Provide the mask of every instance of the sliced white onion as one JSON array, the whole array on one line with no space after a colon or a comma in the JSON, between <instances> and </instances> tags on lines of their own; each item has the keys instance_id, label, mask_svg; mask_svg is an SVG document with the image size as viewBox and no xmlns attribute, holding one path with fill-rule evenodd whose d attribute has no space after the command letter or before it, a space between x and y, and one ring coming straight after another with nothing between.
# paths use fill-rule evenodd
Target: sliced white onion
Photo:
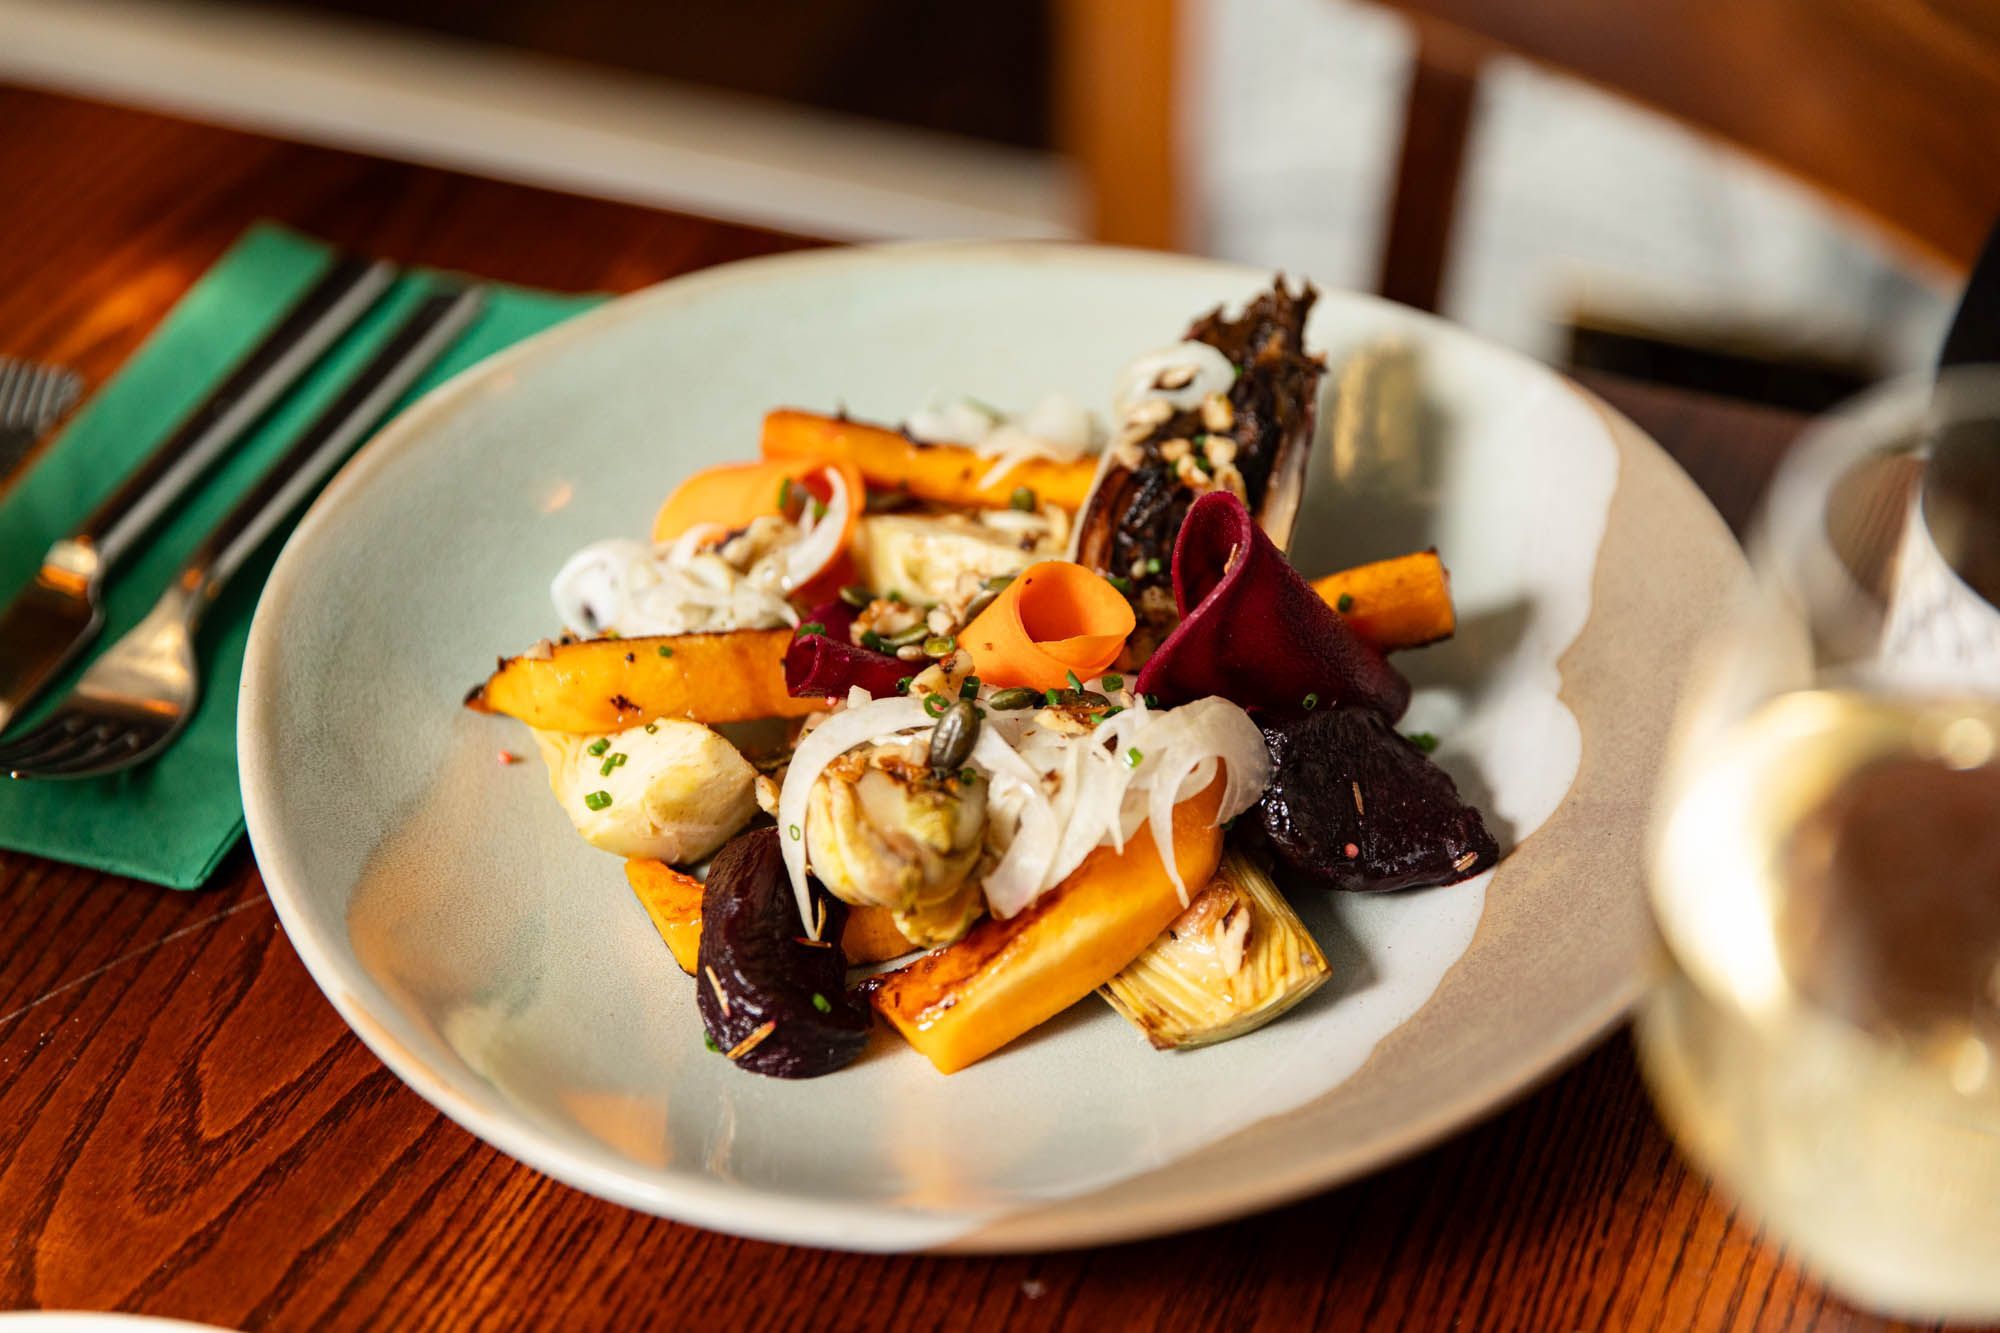
<instances>
[{"instance_id":1,"label":"sliced white onion","mask_svg":"<svg viewBox=\"0 0 2000 1333\"><path fill-rule=\"evenodd\" d=\"M840 540L845 530L850 505L857 502L857 497L850 497L840 471L830 468L822 474L827 478L830 492L824 512L816 518L810 505L801 518L800 538L787 551L784 562L782 580L787 591L803 586L833 563L840 553Z\"/></svg>"},{"instance_id":2,"label":"sliced white onion","mask_svg":"<svg viewBox=\"0 0 2000 1333\"><path fill-rule=\"evenodd\" d=\"M1096 414L1068 395L1059 392L1046 395L1031 409L1014 420L1014 424L1024 433L1049 445L1070 451L1072 455L1089 451L1101 444L1105 434L1103 424Z\"/></svg>"},{"instance_id":3,"label":"sliced white onion","mask_svg":"<svg viewBox=\"0 0 2000 1333\"><path fill-rule=\"evenodd\" d=\"M911 415L904 424L908 435L926 443L978 445L1006 418L984 404L965 397L944 399L934 396L925 409Z\"/></svg>"},{"instance_id":4,"label":"sliced white onion","mask_svg":"<svg viewBox=\"0 0 2000 1333\"><path fill-rule=\"evenodd\" d=\"M594 635L607 626L615 625L625 610L635 576L650 566L651 551L639 542L622 539L611 539L589 544L566 561L550 584L550 597L562 626L587 635Z\"/></svg>"},{"instance_id":5,"label":"sliced white onion","mask_svg":"<svg viewBox=\"0 0 2000 1333\"><path fill-rule=\"evenodd\" d=\"M1059 834L1055 814L1035 772L997 733L983 726L971 757L973 762L986 771L992 784L988 802L998 801L1017 810L1018 824L1005 852L982 885L991 911L997 918L1008 919L1033 902L1045 889Z\"/></svg>"},{"instance_id":6,"label":"sliced white onion","mask_svg":"<svg viewBox=\"0 0 2000 1333\"><path fill-rule=\"evenodd\" d=\"M856 746L888 738L904 730L931 725L932 721L917 698L899 696L837 711L805 736L794 752L781 789L777 816L782 852L801 916L810 937L817 938L808 887L804 833L810 791L827 764Z\"/></svg>"},{"instance_id":7,"label":"sliced white onion","mask_svg":"<svg viewBox=\"0 0 2000 1333\"><path fill-rule=\"evenodd\" d=\"M1236 378L1236 368L1220 350L1205 342L1187 341L1148 353L1131 362L1120 374L1114 398L1115 410L1122 421L1144 400L1161 399L1179 411L1196 407L1212 392L1227 392ZM1192 372L1188 384L1176 389L1157 388L1157 381L1167 372L1182 369Z\"/></svg>"},{"instance_id":8,"label":"sliced white onion","mask_svg":"<svg viewBox=\"0 0 2000 1333\"><path fill-rule=\"evenodd\" d=\"M1218 822L1234 818L1258 799L1269 780L1271 764L1262 733L1239 706L1217 697L1208 697L1161 713L1148 725L1132 733L1132 743L1143 756L1133 783L1147 792L1146 811L1155 845L1184 905L1189 899L1173 850L1172 814L1175 804L1198 793L1213 780L1216 761L1225 768L1225 787Z\"/></svg>"}]
</instances>

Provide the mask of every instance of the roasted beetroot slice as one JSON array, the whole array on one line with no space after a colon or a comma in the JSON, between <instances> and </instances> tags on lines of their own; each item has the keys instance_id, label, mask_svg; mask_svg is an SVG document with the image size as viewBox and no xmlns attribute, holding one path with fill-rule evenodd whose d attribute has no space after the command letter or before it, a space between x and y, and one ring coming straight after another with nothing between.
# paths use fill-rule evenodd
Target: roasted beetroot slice
<instances>
[{"instance_id":1,"label":"roasted beetroot slice","mask_svg":"<svg viewBox=\"0 0 2000 1333\"><path fill-rule=\"evenodd\" d=\"M1407 708L1411 687L1377 649L1365 641L1317 594L1262 531L1236 496L1218 491L1203 495L1189 510L1174 550L1172 572L1180 623L1155 652L1138 676L1137 689L1174 704L1216 694L1274 720L1334 703L1363 704L1394 720Z\"/></svg>"},{"instance_id":2,"label":"roasted beetroot slice","mask_svg":"<svg viewBox=\"0 0 2000 1333\"><path fill-rule=\"evenodd\" d=\"M893 656L854 645L849 638L855 611L838 599L816 606L803 624L824 626L824 633L795 633L783 660L787 689L792 696L845 698L849 688L858 685L877 699L896 695L898 680L913 673L910 666Z\"/></svg>"},{"instance_id":3,"label":"roasted beetroot slice","mask_svg":"<svg viewBox=\"0 0 2000 1333\"><path fill-rule=\"evenodd\" d=\"M832 1072L856 1060L867 1042L870 1025L869 1010L844 993L845 961L837 944L847 909L814 885L815 903L825 903L824 945L807 942L775 829L765 828L737 836L714 858L703 892L697 1004L709 1041L742 1068L772 1077L807 1078Z\"/></svg>"},{"instance_id":4,"label":"roasted beetroot slice","mask_svg":"<svg viewBox=\"0 0 2000 1333\"><path fill-rule=\"evenodd\" d=\"M1342 705L1264 731L1274 762L1273 777L1256 811L1265 837L1281 860L1332 889L1377 892L1455 883L1490 868L1498 860L1498 847L1477 810L1463 803L1451 778L1372 709Z\"/></svg>"}]
</instances>

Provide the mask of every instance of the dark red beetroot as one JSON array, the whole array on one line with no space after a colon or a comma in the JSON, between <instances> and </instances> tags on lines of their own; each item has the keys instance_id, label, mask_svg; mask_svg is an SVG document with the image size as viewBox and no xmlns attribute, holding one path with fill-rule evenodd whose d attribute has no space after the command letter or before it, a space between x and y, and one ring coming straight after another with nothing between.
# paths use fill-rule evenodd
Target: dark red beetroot
<instances>
[{"instance_id":1,"label":"dark red beetroot","mask_svg":"<svg viewBox=\"0 0 2000 1333\"><path fill-rule=\"evenodd\" d=\"M795 632L783 661L788 692L794 697L823 696L843 699L851 686L858 685L876 698L894 696L900 679L913 673L911 667L891 655L862 648L851 642L850 633L855 613L844 601L833 600L816 607L802 624L824 626L824 633Z\"/></svg>"},{"instance_id":2,"label":"dark red beetroot","mask_svg":"<svg viewBox=\"0 0 2000 1333\"><path fill-rule=\"evenodd\" d=\"M814 884L815 902L825 904L824 945L807 942L775 829L767 828L738 835L716 856L704 887L697 984L698 1008L709 1040L742 1068L773 1077L802 1078L827 1074L852 1062L865 1047L870 1027L869 1011L844 993L845 961L838 944L847 908Z\"/></svg>"},{"instance_id":3,"label":"dark red beetroot","mask_svg":"<svg viewBox=\"0 0 2000 1333\"><path fill-rule=\"evenodd\" d=\"M1213 694L1281 718L1303 712L1309 695L1319 707L1348 702L1372 708L1392 721L1401 716L1409 701L1410 686L1376 648L1359 638L1301 577L1233 495L1216 490L1199 498L1189 510L1173 551L1173 592L1183 619L1142 668L1136 687L1172 705Z\"/></svg>"},{"instance_id":4,"label":"dark red beetroot","mask_svg":"<svg viewBox=\"0 0 2000 1333\"><path fill-rule=\"evenodd\" d=\"M1264 732L1275 764L1272 778L1255 812L1265 836L1282 861L1331 888L1354 891L1387 891L1453 883L1484 871L1498 860L1498 848L1477 810L1463 803L1451 779L1377 712L1355 706L1315 712Z\"/></svg>"}]
</instances>

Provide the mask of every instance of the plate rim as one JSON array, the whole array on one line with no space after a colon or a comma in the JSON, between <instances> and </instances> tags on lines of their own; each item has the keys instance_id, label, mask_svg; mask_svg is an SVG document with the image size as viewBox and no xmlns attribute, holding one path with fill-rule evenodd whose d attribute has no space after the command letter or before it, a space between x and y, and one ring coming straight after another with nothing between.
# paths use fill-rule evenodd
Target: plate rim
<instances>
[{"instance_id":1,"label":"plate rim","mask_svg":"<svg viewBox=\"0 0 2000 1333\"><path fill-rule=\"evenodd\" d=\"M264 711L276 702L262 688L274 662L276 632L299 568L298 551L317 539L371 476L422 443L433 422L451 413L489 380L611 327L742 282L782 281L792 272L829 266L863 267L937 258L998 264L1032 261L1198 270L1262 286L1272 269L1189 255L1060 242L974 240L817 248L749 258L678 275L613 299L488 356L426 393L383 426L329 481L288 537L257 602L245 650L236 713L241 792L247 830L267 894L296 954L344 1023L407 1087L463 1129L522 1163L582 1191L640 1211L733 1234L776 1242L878 1252L1001 1252L1114 1243L1203 1226L1293 1201L1406 1159L1518 1098L1588 1051L1624 1017L1645 985L1638 968L1512 1066L1386 1140L1378 1136L1367 1149L1234 1183L1236 1188L1186 1196L1168 1213L1090 1206L1105 1190L1014 1212L936 1244L899 1236L895 1210L690 1177L666 1183L641 1182L572 1153L520 1119L499 1119L460 1099L376 1021L346 987L335 949L310 926L304 886L293 883L283 862L281 829L266 799L275 760L257 744ZM1707 498L1665 450L1635 425L1559 371L1450 322L1368 293L1322 287L1327 295L1446 331L1578 395L1603 419L1608 433L1659 457L1742 560L1741 551ZM1231 1136L1262 1133L1321 1099L1258 1121Z\"/></svg>"}]
</instances>

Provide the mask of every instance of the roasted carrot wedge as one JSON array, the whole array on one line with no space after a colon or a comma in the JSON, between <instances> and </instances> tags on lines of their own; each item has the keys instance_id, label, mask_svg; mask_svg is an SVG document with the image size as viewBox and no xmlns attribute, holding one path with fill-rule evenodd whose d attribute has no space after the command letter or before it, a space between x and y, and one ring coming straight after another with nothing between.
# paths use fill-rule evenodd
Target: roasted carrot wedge
<instances>
[{"instance_id":1,"label":"roasted carrot wedge","mask_svg":"<svg viewBox=\"0 0 2000 1333\"><path fill-rule=\"evenodd\" d=\"M1450 592L1449 573L1433 549L1347 569L1315 580L1312 585L1324 601L1342 615L1359 635L1384 651L1418 647L1451 637L1455 630L1455 613Z\"/></svg>"}]
</instances>

